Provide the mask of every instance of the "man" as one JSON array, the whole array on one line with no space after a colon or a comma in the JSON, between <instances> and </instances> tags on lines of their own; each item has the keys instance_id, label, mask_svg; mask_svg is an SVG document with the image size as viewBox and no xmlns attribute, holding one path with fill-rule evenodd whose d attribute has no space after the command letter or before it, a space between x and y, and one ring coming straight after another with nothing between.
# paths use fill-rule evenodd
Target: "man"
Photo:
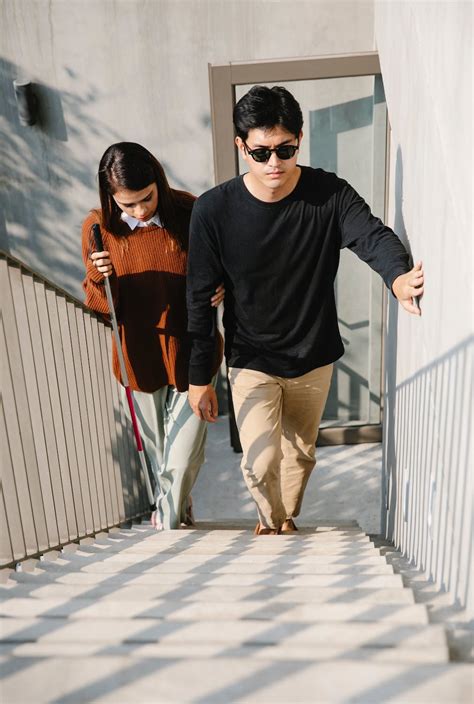
<instances>
[{"instance_id":1,"label":"man","mask_svg":"<svg viewBox=\"0 0 474 704\"><path fill-rule=\"evenodd\" d=\"M193 209L188 264L188 328L193 338L189 377L189 401L195 413L204 421L215 422L218 402L210 379L216 327L208 300L223 279L226 289L224 323L226 337L225 346L232 396L243 451L242 472L258 511L257 535L297 531L294 518L299 514L305 488L315 462L315 443L331 380L333 364L344 352L338 328L334 288L341 247L348 247L382 276L383 280L406 310L416 315L421 314L412 297L422 295L424 279L421 262L410 270L408 253L394 233L372 214L368 206L347 182L330 173L297 164L297 153L303 137L300 105L286 88L255 86L234 106L235 143L248 167L248 172L208 191L199 198Z\"/></svg>"}]
</instances>

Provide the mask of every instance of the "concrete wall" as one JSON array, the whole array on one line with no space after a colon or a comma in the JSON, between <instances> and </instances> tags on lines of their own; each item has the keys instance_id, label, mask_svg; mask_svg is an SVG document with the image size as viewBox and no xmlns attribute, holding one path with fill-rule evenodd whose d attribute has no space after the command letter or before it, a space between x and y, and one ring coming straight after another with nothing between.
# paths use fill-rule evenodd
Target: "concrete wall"
<instances>
[{"instance_id":1,"label":"concrete wall","mask_svg":"<svg viewBox=\"0 0 474 704\"><path fill-rule=\"evenodd\" d=\"M472 176L472 7L470 2L376 2L375 25L392 133L391 222L410 247L415 260L422 259L426 274L426 294L421 303L422 319L411 317L390 303L387 336L386 412L384 450L388 495L388 534L413 562L450 595L452 603L472 608L472 498L473 478L472 443L473 333Z\"/></svg>"},{"instance_id":2,"label":"concrete wall","mask_svg":"<svg viewBox=\"0 0 474 704\"><path fill-rule=\"evenodd\" d=\"M207 63L364 51L374 49L372 1L296 0L110 0L3 0L1 7L0 91L1 189L0 246L37 269L73 293L81 297L80 224L87 210L97 204L95 174L100 156L111 143L121 140L140 141L161 159L173 184L198 194L213 185L213 174ZM33 127L19 127L11 81L21 75L35 81L41 112L39 124Z\"/></svg>"}]
</instances>

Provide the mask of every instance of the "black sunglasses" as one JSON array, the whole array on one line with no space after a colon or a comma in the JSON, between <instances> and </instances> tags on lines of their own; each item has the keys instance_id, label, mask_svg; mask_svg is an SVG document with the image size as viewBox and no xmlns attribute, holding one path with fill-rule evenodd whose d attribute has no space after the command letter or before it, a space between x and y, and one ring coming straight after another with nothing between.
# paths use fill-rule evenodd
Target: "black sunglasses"
<instances>
[{"instance_id":1,"label":"black sunglasses","mask_svg":"<svg viewBox=\"0 0 474 704\"><path fill-rule=\"evenodd\" d=\"M275 152L279 160L287 160L293 158L299 147L299 145L280 145L274 149L266 148L258 148L250 150L245 141L243 143L248 154L252 157L254 161L261 163L269 161L273 152Z\"/></svg>"}]
</instances>

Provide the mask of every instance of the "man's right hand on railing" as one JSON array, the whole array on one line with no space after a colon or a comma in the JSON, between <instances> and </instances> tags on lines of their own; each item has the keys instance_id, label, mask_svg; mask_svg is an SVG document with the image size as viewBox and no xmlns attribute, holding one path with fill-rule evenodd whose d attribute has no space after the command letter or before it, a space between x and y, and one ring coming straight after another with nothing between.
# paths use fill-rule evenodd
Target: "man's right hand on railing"
<instances>
[{"instance_id":1,"label":"man's right hand on railing","mask_svg":"<svg viewBox=\"0 0 474 704\"><path fill-rule=\"evenodd\" d=\"M103 274L104 277L109 277L112 273L113 269L112 264L110 259L110 255L108 251L103 251L101 252L95 252L91 253L90 258L93 264L99 272Z\"/></svg>"}]
</instances>

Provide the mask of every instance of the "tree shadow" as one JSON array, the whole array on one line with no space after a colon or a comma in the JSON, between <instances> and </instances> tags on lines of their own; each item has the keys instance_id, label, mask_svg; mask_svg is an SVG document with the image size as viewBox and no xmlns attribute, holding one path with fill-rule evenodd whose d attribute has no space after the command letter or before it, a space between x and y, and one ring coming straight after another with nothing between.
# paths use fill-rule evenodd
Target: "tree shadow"
<instances>
[{"instance_id":1,"label":"tree shadow","mask_svg":"<svg viewBox=\"0 0 474 704\"><path fill-rule=\"evenodd\" d=\"M77 81L76 91L60 91L51 86L32 79L34 91L38 99L38 122L32 127L20 127L12 81L22 73L20 66L2 58L0 62L0 89L3 99L0 103L0 199L3 213L0 220L0 247L77 296L81 296L80 283L83 276L81 249L80 224L87 211L98 200L94 181L99 152L120 138L113 128L91 117L91 107L103 98L90 83L86 83L71 69L64 67L71 79ZM91 155L81 151L82 144L90 143L92 139L98 144L97 152Z\"/></svg>"}]
</instances>

